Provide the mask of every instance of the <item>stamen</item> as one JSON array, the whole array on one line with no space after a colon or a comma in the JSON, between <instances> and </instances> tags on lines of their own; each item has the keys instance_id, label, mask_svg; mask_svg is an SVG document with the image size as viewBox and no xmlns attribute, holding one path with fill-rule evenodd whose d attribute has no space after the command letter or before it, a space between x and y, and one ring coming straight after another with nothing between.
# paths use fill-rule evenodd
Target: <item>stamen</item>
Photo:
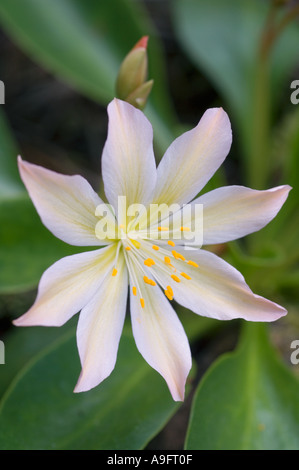
<instances>
[{"instance_id":1,"label":"stamen","mask_svg":"<svg viewBox=\"0 0 299 470\"><path fill-rule=\"evenodd\" d=\"M172 250L172 252L173 256L177 259L179 259L183 261L185 261L185 260L184 256L174 250Z\"/></svg>"},{"instance_id":2,"label":"stamen","mask_svg":"<svg viewBox=\"0 0 299 470\"><path fill-rule=\"evenodd\" d=\"M166 264L171 264L171 261L169 257L167 255L166 257L165 255L164 260Z\"/></svg>"},{"instance_id":3,"label":"stamen","mask_svg":"<svg viewBox=\"0 0 299 470\"><path fill-rule=\"evenodd\" d=\"M179 283L180 281L179 277L173 274L172 273L171 277L173 280Z\"/></svg>"},{"instance_id":4,"label":"stamen","mask_svg":"<svg viewBox=\"0 0 299 470\"><path fill-rule=\"evenodd\" d=\"M155 245L153 245L152 248L153 249L156 251L158 251L159 250L159 246Z\"/></svg>"},{"instance_id":5,"label":"stamen","mask_svg":"<svg viewBox=\"0 0 299 470\"><path fill-rule=\"evenodd\" d=\"M125 227L125 225L124 224L120 224L119 227L119 228L124 229Z\"/></svg>"},{"instance_id":6,"label":"stamen","mask_svg":"<svg viewBox=\"0 0 299 470\"><path fill-rule=\"evenodd\" d=\"M132 247L128 246L124 248L128 251L132 250L131 249L131 248Z\"/></svg>"},{"instance_id":7,"label":"stamen","mask_svg":"<svg viewBox=\"0 0 299 470\"><path fill-rule=\"evenodd\" d=\"M169 231L169 229L170 228L166 227L159 226L158 229L160 231Z\"/></svg>"},{"instance_id":8,"label":"stamen","mask_svg":"<svg viewBox=\"0 0 299 470\"><path fill-rule=\"evenodd\" d=\"M171 240L169 240L168 242L168 246L169 245L173 247L175 246L175 243Z\"/></svg>"},{"instance_id":9,"label":"stamen","mask_svg":"<svg viewBox=\"0 0 299 470\"><path fill-rule=\"evenodd\" d=\"M189 231L192 230L188 227L181 227L180 230L183 231Z\"/></svg>"},{"instance_id":10,"label":"stamen","mask_svg":"<svg viewBox=\"0 0 299 470\"><path fill-rule=\"evenodd\" d=\"M167 288L166 288L168 292L169 292L172 297L173 295L173 290L171 286L167 286Z\"/></svg>"},{"instance_id":11,"label":"stamen","mask_svg":"<svg viewBox=\"0 0 299 470\"><path fill-rule=\"evenodd\" d=\"M151 258L146 258L148 259L144 260L144 265L149 266L147 267L152 267L150 266L155 265L155 261Z\"/></svg>"},{"instance_id":12,"label":"stamen","mask_svg":"<svg viewBox=\"0 0 299 470\"><path fill-rule=\"evenodd\" d=\"M193 261L189 260L187 263L190 265L195 266L193 267L198 267L198 264Z\"/></svg>"},{"instance_id":13,"label":"stamen","mask_svg":"<svg viewBox=\"0 0 299 470\"><path fill-rule=\"evenodd\" d=\"M132 288L133 295L136 296L137 294L137 289L134 285Z\"/></svg>"},{"instance_id":14,"label":"stamen","mask_svg":"<svg viewBox=\"0 0 299 470\"><path fill-rule=\"evenodd\" d=\"M118 272L116 268L114 268L112 272L112 275L113 277L117 275L117 271Z\"/></svg>"},{"instance_id":15,"label":"stamen","mask_svg":"<svg viewBox=\"0 0 299 470\"><path fill-rule=\"evenodd\" d=\"M188 280L189 280L193 279L187 274L183 272L181 272L181 276Z\"/></svg>"},{"instance_id":16,"label":"stamen","mask_svg":"<svg viewBox=\"0 0 299 470\"><path fill-rule=\"evenodd\" d=\"M156 286L156 282L146 276L143 276L143 279L145 283L153 286Z\"/></svg>"},{"instance_id":17,"label":"stamen","mask_svg":"<svg viewBox=\"0 0 299 470\"><path fill-rule=\"evenodd\" d=\"M170 301L173 300L173 295L169 292L170 291L166 289L165 291L164 289L164 292L166 296Z\"/></svg>"},{"instance_id":18,"label":"stamen","mask_svg":"<svg viewBox=\"0 0 299 470\"><path fill-rule=\"evenodd\" d=\"M145 306L145 302L143 298L140 298L141 307L144 308Z\"/></svg>"}]
</instances>

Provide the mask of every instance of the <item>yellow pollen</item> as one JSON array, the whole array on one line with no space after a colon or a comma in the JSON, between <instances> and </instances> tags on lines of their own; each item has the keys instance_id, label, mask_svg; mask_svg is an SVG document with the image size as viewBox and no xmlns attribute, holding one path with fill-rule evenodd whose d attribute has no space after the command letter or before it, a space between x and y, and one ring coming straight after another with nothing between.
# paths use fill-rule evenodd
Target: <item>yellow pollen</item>
<instances>
[{"instance_id":1,"label":"yellow pollen","mask_svg":"<svg viewBox=\"0 0 299 470\"><path fill-rule=\"evenodd\" d=\"M159 226L158 229L160 231L169 231L169 229L170 228L166 227Z\"/></svg>"},{"instance_id":2,"label":"yellow pollen","mask_svg":"<svg viewBox=\"0 0 299 470\"><path fill-rule=\"evenodd\" d=\"M173 274L172 273L171 277L173 280L179 283L180 281L179 277Z\"/></svg>"},{"instance_id":3,"label":"yellow pollen","mask_svg":"<svg viewBox=\"0 0 299 470\"><path fill-rule=\"evenodd\" d=\"M150 285L152 286L156 286L156 282L151 279L150 279L146 276L144 276L143 279L145 283Z\"/></svg>"},{"instance_id":4,"label":"yellow pollen","mask_svg":"<svg viewBox=\"0 0 299 470\"><path fill-rule=\"evenodd\" d=\"M187 274L183 272L182 271L181 276L188 280L189 280L193 279Z\"/></svg>"},{"instance_id":5,"label":"yellow pollen","mask_svg":"<svg viewBox=\"0 0 299 470\"><path fill-rule=\"evenodd\" d=\"M171 261L169 257L165 256L164 259L165 263L170 264L171 264Z\"/></svg>"},{"instance_id":6,"label":"yellow pollen","mask_svg":"<svg viewBox=\"0 0 299 470\"><path fill-rule=\"evenodd\" d=\"M150 266L155 265L155 261L153 259L149 258L144 261L144 265L149 266L147 267L152 267Z\"/></svg>"},{"instance_id":7,"label":"yellow pollen","mask_svg":"<svg viewBox=\"0 0 299 470\"><path fill-rule=\"evenodd\" d=\"M179 259L183 261L185 261L185 260L184 256L174 250L172 250L172 252L173 256L177 259Z\"/></svg>"},{"instance_id":8,"label":"yellow pollen","mask_svg":"<svg viewBox=\"0 0 299 470\"><path fill-rule=\"evenodd\" d=\"M164 289L164 292L166 296L169 300L173 300L173 295L169 292L170 291L166 289L165 291Z\"/></svg>"},{"instance_id":9,"label":"yellow pollen","mask_svg":"<svg viewBox=\"0 0 299 470\"><path fill-rule=\"evenodd\" d=\"M198 267L198 264L190 260L187 262L189 265L195 266L193 267Z\"/></svg>"},{"instance_id":10,"label":"yellow pollen","mask_svg":"<svg viewBox=\"0 0 299 470\"><path fill-rule=\"evenodd\" d=\"M135 248L139 249L141 245L142 244L138 241L133 239L130 239L131 243L135 246Z\"/></svg>"},{"instance_id":11,"label":"yellow pollen","mask_svg":"<svg viewBox=\"0 0 299 470\"><path fill-rule=\"evenodd\" d=\"M132 288L133 295L136 296L137 294L137 289L134 285Z\"/></svg>"},{"instance_id":12,"label":"yellow pollen","mask_svg":"<svg viewBox=\"0 0 299 470\"><path fill-rule=\"evenodd\" d=\"M124 224L120 224L119 227L119 228L124 229L125 227L125 225Z\"/></svg>"},{"instance_id":13,"label":"yellow pollen","mask_svg":"<svg viewBox=\"0 0 299 470\"><path fill-rule=\"evenodd\" d=\"M175 246L175 243L171 240L169 240L168 242L168 246L169 245L173 247Z\"/></svg>"},{"instance_id":14,"label":"yellow pollen","mask_svg":"<svg viewBox=\"0 0 299 470\"><path fill-rule=\"evenodd\" d=\"M167 286L167 288L166 288L168 292L169 292L172 297L173 295L173 291L171 287L172 286Z\"/></svg>"},{"instance_id":15,"label":"yellow pollen","mask_svg":"<svg viewBox=\"0 0 299 470\"><path fill-rule=\"evenodd\" d=\"M143 298L140 298L141 307L144 308L145 306L145 302Z\"/></svg>"},{"instance_id":16,"label":"yellow pollen","mask_svg":"<svg viewBox=\"0 0 299 470\"><path fill-rule=\"evenodd\" d=\"M115 267L112 272L112 276L116 276L118 271L117 270Z\"/></svg>"},{"instance_id":17,"label":"yellow pollen","mask_svg":"<svg viewBox=\"0 0 299 470\"><path fill-rule=\"evenodd\" d=\"M189 231L192 230L188 227L181 227L180 230L183 231Z\"/></svg>"},{"instance_id":18,"label":"yellow pollen","mask_svg":"<svg viewBox=\"0 0 299 470\"><path fill-rule=\"evenodd\" d=\"M152 248L153 249L157 251L159 250L159 246L155 245L153 245Z\"/></svg>"},{"instance_id":19,"label":"yellow pollen","mask_svg":"<svg viewBox=\"0 0 299 470\"><path fill-rule=\"evenodd\" d=\"M124 248L128 251L132 250L131 249L131 248L132 247L128 246Z\"/></svg>"}]
</instances>

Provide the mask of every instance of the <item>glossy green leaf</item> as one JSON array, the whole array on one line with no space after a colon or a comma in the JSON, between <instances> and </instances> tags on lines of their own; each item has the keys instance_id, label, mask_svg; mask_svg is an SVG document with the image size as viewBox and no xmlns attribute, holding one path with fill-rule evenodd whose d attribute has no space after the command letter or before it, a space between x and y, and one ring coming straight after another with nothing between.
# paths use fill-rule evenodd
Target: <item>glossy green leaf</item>
<instances>
[{"instance_id":1,"label":"glossy green leaf","mask_svg":"<svg viewBox=\"0 0 299 470\"><path fill-rule=\"evenodd\" d=\"M299 382L288 368L278 359L276 350L269 344L265 324L244 324L244 329L240 345L236 351L223 356L210 368L201 382L195 395L186 443L186 449L225 450L251 450L255 449L270 450L299 449L299 409L298 405L299 387Z\"/></svg>"},{"instance_id":2,"label":"glossy green leaf","mask_svg":"<svg viewBox=\"0 0 299 470\"><path fill-rule=\"evenodd\" d=\"M179 405L173 401L165 383L158 373L151 369L139 354L132 337L125 333L121 341L116 368L109 377L99 386L88 392L76 394L72 392L80 371L79 361L74 336L69 334L26 366L8 390L0 404L0 449L82 449L141 449L168 421Z\"/></svg>"},{"instance_id":3,"label":"glossy green leaf","mask_svg":"<svg viewBox=\"0 0 299 470\"><path fill-rule=\"evenodd\" d=\"M39 218L34 207L28 197L24 196L0 201L0 220L1 224L0 233L0 293L5 293L22 291L36 286L43 271L58 259L64 256L80 252L80 248L70 246L54 237L43 225Z\"/></svg>"},{"instance_id":4,"label":"glossy green leaf","mask_svg":"<svg viewBox=\"0 0 299 470\"><path fill-rule=\"evenodd\" d=\"M173 136L171 128L175 121L166 86L163 59L160 45L148 16L140 3L133 4L129 1L123 0L104 1L90 0L48 0L41 2L37 0L2 0L0 6L0 21L8 34L35 60L47 69L85 95L103 104L107 104L115 95L115 83L119 67L124 57L142 36L150 35L149 55L150 75L155 81L151 104L147 109L155 129L157 142L164 148Z\"/></svg>"},{"instance_id":5,"label":"glossy green leaf","mask_svg":"<svg viewBox=\"0 0 299 470\"><path fill-rule=\"evenodd\" d=\"M22 328L12 326L1 338L5 345L5 365L1 366L0 371L0 396L1 398L17 374L28 362L31 359L43 349L54 342L72 328L75 328L76 320L75 318L60 328L46 328L42 327ZM35 296L26 294L26 300L19 298L18 313L15 313L15 317L23 314L30 308L34 300Z\"/></svg>"}]
</instances>

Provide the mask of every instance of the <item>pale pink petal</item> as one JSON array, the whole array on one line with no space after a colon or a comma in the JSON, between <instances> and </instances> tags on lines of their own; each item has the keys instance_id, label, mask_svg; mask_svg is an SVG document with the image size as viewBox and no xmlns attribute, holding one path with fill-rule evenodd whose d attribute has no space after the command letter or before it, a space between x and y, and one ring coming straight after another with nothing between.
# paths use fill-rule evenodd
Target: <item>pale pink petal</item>
<instances>
[{"instance_id":1,"label":"pale pink petal","mask_svg":"<svg viewBox=\"0 0 299 470\"><path fill-rule=\"evenodd\" d=\"M79 317L77 332L77 341L82 368L82 371L74 391L77 392L87 391L96 386L110 375L115 366L117 355L118 347L123 327L126 311L126 304L128 289L128 284L127 271L123 257L124 256L120 256L117 263L117 276L112 276L110 272L106 276L104 280L92 299L82 310Z\"/></svg>"},{"instance_id":2,"label":"pale pink petal","mask_svg":"<svg viewBox=\"0 0 299 470\"><path fill-rule=\"evenodd\" d=\"M137 203L144 204L149 200L156 181L156 168L153 150L153 131L151 125L143 113L126 102L115 99L108 106L109 123L107 140L103 151L102 160L102 171L105 191L107 198L118 213L118 196L126 196L127 206Z\"/></svg>"},{"instance_id":3,"label":"pale pink petal","mask_svg":"<svg viewBox=\"0 0 299 470\"><path fill-rule=\"evenodd\" d=\"M157 171L157 184L154 192L153 199L153 203L164 203L169 205L175 203L182 205L192 200L202 189L222 163L226 157L230 149L232 138L231 128L229 119L226 113L220 108L208 109L204 114L196 127L177 138L170 146L166 152L159 165Z\"/></svg>"},{"instance_id":4,"label":"pale pink petal","mask_svg":"<svg viewBox=\"0 0 299 470\"><path fill-rule=\"evenodd\" d=\"M188 339L180 322L176 313L158 286L148 286L144 288L143 296L145 303L144 309L141 307L140 298L133 295L131 290L131 315L133 332L136 344L139 351L150 366L159 372L165 380L175 401L182 401L184 397L186 379L191 367L191 356ZM143 282L141 277L140 284Z\"/></svg>"},{"instance_id":5,"label":"pale pink petal","mask_svg":"<svg viewBox=\"0 0 299 470\"><path fill-rule=\"evenodd\" d=\"M29 311L14 321L15 326L61 326L86 305L92 298L101 284L107 272L112 271L112 268L117 248L113 245L98 250L77 254L63 258L55 263L45 271L40 280L36 301Z\"/></svg>"},{"instance_id":6,"label":"pale pink petal","mask_svg":"<svg viewBox=\"0 0 299 470\"><path fill-rule=\"evenodd\" d=\"M95 215L96 208L100 205L104 203L95 192L87 181L79 175L64 175L24 161L19 157L18 161L20 174L38 213L44 225L57 237L69 244L79 246L88 246L105 245L112 241L105 239L104 234L100 241L95 234L95 227L99 219Z\"/></svg>"},{"instance_id":7,"label":"pale pink petal","mask_svg":"<svg viewBox=\"0 0 299 470\"><path fill-rule=\"evenodd\" d=\"M285 201L291 188L290 186L286 185L263 191L255 190L239 186L232 186L219 188L201 196L191 203L192 205L199 204L203 204L203 244L213 244L222 243L240 238L248 234L258 231L270 222L278 213Z\"/></svg>"},{"instance_id":8,"label":"pale pink petal","mask_svg":"<svg viewBox=\"0 0 299 470\"><path fill-rule=\"evenodd\" d=\"M214 254L203 249L193 250L184 249L176 247L176 251L185 257L185 261L176 260L170 253L171 262L177 272L173 273L169 270L169 274L155 267L153 269L158 275L163 287L170 285L173 291L174 300L187 308L200 315L221 320L229 320L237 318L242 318L246 320L267 322L276 320L288 313L282 306L253 293L246 283L242 274L225 261ZM175 274L179 280L179 282L172 278L170 274ZM198 267L188 264L190 260L198 265ZM191 278L187 280L181 273Z\"/></svg>"}]
</instances>

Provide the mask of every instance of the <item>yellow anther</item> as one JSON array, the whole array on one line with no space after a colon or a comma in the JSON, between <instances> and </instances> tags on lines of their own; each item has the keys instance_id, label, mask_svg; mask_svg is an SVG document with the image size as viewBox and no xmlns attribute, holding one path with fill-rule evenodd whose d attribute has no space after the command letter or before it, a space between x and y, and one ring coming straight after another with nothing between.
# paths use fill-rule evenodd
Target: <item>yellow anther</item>
<instances>
[{"instance_id":1,"label":"yellow anther","mask_svg":"<svg viewBox=\"0 0 299 470\"><path fill-rule=\"evenodd\" d=\"M153 259L149 258L145 260L144 261L144 265L149 266L147 267L152 267L150 266L155 265L155 261Z\"/></svg>"},{"instance_id":2,"label":"yellow anther","mask_svg":"<svg viewBox=\"0 0 299 470\"><path fill-rule=\"evenodd\" d=\"M187 274L183 272L181 272L181 276L188 280L189 280L193 279Z\"/></svg>"},{"instance_id":3,"label":"yellow anther","mask_svg":"<svg viewBox=\"0 0 299 470\"><path fill-rule=\"evenodd\" d=\"M159 246L155 245L153 245L152 248L153 249L156 251L158 251L159 250Z\"/></svg>"},{"instance_id":4,"label":"yellow anther","mask_svg":"<svg viewBox=\"0 0 299 470\"><path fill-rule=\"evenodd\" d=\"M156 286L156 282L146 276L144 276L143 279L145 283L152 286Z\"/></svg>"},{"instance_id":5,"label":"yellow anther","mask_svg":"<svg viewBox=\"0 0 299 470\"><path fill-rule=\"evenodd\" d=\"M172 297L173 295L173 290L171 286L167 286L166 288L168 292L169 292Z\"/></svg>"},{"instance_id":6,"label":"yellow anther","mask_svg":"<svg viewBox=\"0 0 299 470\"><path fill-rule=\"evenodd\" d=\"M132 250L131 249L131 248L132 247L128 246L124 248L128 251Z\"/></svg>"},{"instance_id":7,"label":"yellow anther","mask_svg":"<svg viewBox=\"0 0 299 470\"><path fill-rule=\"evenodd\" d=\"M116 276L118 271L117 270L115 267L112 272L112 276Z\"/></svg>"},{"instance_id":8,"label":"yellow anther","mask_svg":"<svg viewBox=\"0 0 299 470\"><path fill-rule=\"evenodd\" d=\"M190 260L188 262L189 265L195 266L193 267L198 267L198 264Z\"/></svg>"},{"instance_id":9,"label":"yellow anther","mask_svg":"<svg viewBox=\"0 0 299 470\"><path fill-rule=\"evenodd\" d=\"M124 224L120 224L119 227L119 228L124 229L125 227L125 225Z\"/></svg>"},{"instance_id":10,"label":"yellow anther","mask_svg":"<svg viewBox=\"0 0 299 470\"><path fill-rule=\"evenodd\" d=\"M174 250L172 250L172 252L173 256L177 259L179 259L183 261L185 261L185 260L184 256Z\"/></svg>"},{"instance_id":11,"label":"yellow anther","mask_svg":"<svg viewBox=\"0 0 299 470\"><path fill-rule=\"evenodd\" d=\"M134 285L132 288L133 295L136 296L137 294L137 289Z\"/></svg>"},{"instance_id":12,"label":"yellow anther","mask_svg":"<svg viewBox=\"0 0 299 470\"><path fill-rule=\"evenodd\" d=\"M169 300L173 300L173 296L167 289L165 290L164 291L164 292L166 296Z\"/></svg>"},{"instance_id":13,"label":"yellow anther","mask_svg":"<svg viewBox=\"0 0 299 470\"><path fill-rule=\"evenodd\" d=\"M146 307L145 306L145 302L143 298L140 298L140 303L142 308Z\"/></svg>"},{"instance_id":14,"label":"yellow anther","mask_svg":"<svg viewBox=\"0 0 299 470\"><path fill-rule=\"evenodd\" d=\"M164 260L166 264L171 264L171 259L167 256L166 257L165 255Z\"/></svg>"},{"instance_id":15,"label":"yellow anther","mask_svg":"<svg viewBox=\"0 0 299 470\"><path fill-rule=\"evenodd\" d=\"M188 227L181 227L180 230L183 231L189 231L192 230Z\"/></svg>"},{"instance_id":16,"label":"yellow anther","mask_svg":"<svg viewBox=\"0 0 299 470\"><path fill-rule=\"evenodd\" d=\"M175 246L175 243L171 240L169 240L168 242L168 246L169 245L173 247Z\"/></svg>"},{"instance_id":17,"label":"yellow anther","mask_svg":"<svg viewBox=\"0 0 299 470\"><path fill-rule=\"evenodd\" d=\"M133 239L130 239L131 243L135 246L135 248L139 249L141 245L142 244L138 241Z\"/></svg>"},{"instance_id":18,"label":"yellow anther","mask_svg":"<svg viewBox=\"0 0 299 470\"><path fill-rule=\"evenodd\" d=\"M173 274L172 273L171 277L173 280L179 283L180 281L179 277Z\"/></svg>"},{"instance_id":19,"label":"yellow anther","mask_svg":"<svg viewBox=\"0 0 299 470\"><path fill-rule=\"evenodd\" d=\"M160 231L169 231L169 228L167 227L159 226L158 229Z\"/></svg>"}]
</instances>

